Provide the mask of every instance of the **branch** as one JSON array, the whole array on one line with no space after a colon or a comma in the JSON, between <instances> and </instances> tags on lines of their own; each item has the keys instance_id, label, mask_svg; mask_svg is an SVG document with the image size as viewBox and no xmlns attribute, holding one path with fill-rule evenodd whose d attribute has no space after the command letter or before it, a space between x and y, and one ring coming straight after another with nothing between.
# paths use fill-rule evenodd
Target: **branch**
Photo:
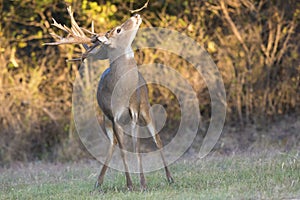
<instances>
[{"instance_id":1,"label":"branch","mask_svg":"<svg viewBox=\"0 0 300 200\"><path fill-rule=\"evenodd\" d=\"M132 13L135 13L140 11L144 9L145 8L147 8L149 1L150 0L146 0L148 1L144 4L144 6L138 9L134 10L128 10Z\"/></svg>"},{"instance_id":2,"label":"branch","mask_svg":"<svg viewBox=\"0 0 300 200\"><path fill-rule=\"evenodd\" d=\"M234 34L237 38L240 43L241 43L243 47L247 54L249 52L248 48L245 43L237 28L231 18L228 12L227 6L225 6L224 0L220 0L220 5L225 18L229 24Z\"/></svg>"}]
</instances>

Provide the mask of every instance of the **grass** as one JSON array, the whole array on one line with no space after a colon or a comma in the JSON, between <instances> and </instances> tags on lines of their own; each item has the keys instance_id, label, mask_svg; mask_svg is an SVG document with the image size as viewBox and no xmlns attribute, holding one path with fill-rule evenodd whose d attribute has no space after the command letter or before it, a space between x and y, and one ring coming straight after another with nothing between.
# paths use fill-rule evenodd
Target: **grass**
<instances>
[{"instance_id":1,"label":"grass","mask_svg":"<svg viewBox=\"0 0 300 200\"><path fill-rule=\"evenodd\" d=\"M125 185L125 178L123 174L114 170L109 170L105 178L105 182L103 186L103 193L92 191L100 166L99 162L87 160L76 163L54 164L50 163L39 163L21 164L7 168L0 169L0 199L109 199L209 199L300 199L300 156L298 151L293 153L284 153L252 155L243 154L239 155L222 157L218 156L212 156L199 160L191 158L184 158L170 166L176 183L169 185L166 181L163 170L158 171L146 174L148 186L148 191L144 192L139 192L139 183L137 175L132 175L135 187L135 192L127 192Z\"/></svg>"}]
</instances>

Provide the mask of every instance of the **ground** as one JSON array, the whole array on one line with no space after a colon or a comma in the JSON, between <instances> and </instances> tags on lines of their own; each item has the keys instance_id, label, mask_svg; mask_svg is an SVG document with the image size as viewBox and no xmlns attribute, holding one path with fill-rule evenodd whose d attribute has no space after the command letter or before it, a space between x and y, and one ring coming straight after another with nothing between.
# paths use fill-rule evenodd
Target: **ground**
<instances>
[{"instance_id":1,"label":"ground","mask_svg":"<svg viewBox=\"0 0 300 200\"><path fill-rule=\"evenodd\" d=\"M101 164L94 160L83 160L79 162L65 163L50 163L38 162L25 164L23 163L16 163L10 167L0 169L0 199L116 199L300 199L300 151L292 151L288 153L278 151L272 152L262 152L258 154L246 154L246 153L227 156L221 156L213 153L203 159L199 159L195 156L185 156L170 166L172 172L175 180L174 184L169 185L166 180L163 170L153 172L146 174L148 186L148 190L144 192L139 191L139 185L138 176L134 174L133 179L135 187L133 192L127 192L125 185L125 178L123 173L110 169L105 178L102 192L94 191L93 189Z\"/></svg>"},{"instance_id":2,"label":"ground","mask_svg":"<svg viewBox=\"0 0 300 200\"><path fill-rule=\"evenodd\" d=\"M54 162L50 163L45 161L23 163L14 162L9 166L0 168L0 199L103 199L206 199L300 199L300 119L290 117L263 129L257 125L247 127L242 130L226 126L218 142L212 152L202 160L197 157L197 142L201 142L201 138L193 144L184 156L170 166L175 182L174 184L167 184L163 169L146 174L148 190L141 193L139 186L139 180L137 175L133 173L134 192L127 191L125 184L125 177L123 173L112 169L108 170L101 193L93 188L102 164L92 159L86 159L75 162Z\"/></svg>"}]
</instances>

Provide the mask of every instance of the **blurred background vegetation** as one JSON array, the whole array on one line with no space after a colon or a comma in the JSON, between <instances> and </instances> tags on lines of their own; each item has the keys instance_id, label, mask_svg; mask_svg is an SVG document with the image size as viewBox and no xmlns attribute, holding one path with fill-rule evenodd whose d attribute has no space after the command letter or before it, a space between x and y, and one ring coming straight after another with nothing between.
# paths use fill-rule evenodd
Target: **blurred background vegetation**
<instances>
[{"instance_id":1,"label":"blurred background vegetation","mask_svg":"<svg viewBox=\"0 0 300 200\"><path fill-rule=\"evenodd\" d=\"M50 26L54 17L59 23L71 25L66 8L70 4L75 12L75 18L82 27L90 27L93 19L96 32L104 32L127 19L130 15L129 9L138 9L144 5L145 1L124 0L106 1L68 0L64 1L54 0L1 0L0 5L0 121L0 163L5 164L15 161L28 161L40 159L55 160L75 160L87 155L78 138L72 122L72 85L80 63L68 63L64 61L77 56L82 51L79 46L69 46L51 47L41 45L45 42L53 41L49 33L57 30ZM152 0L147 8L140 12L143 18L142 27L163 27L179 31L193 38L208 51L219 68L225 84L228 105L227 112L226 125L239 130L237 134L251 137L252 132L243 131L249 126L255 126L256 130L264 129L286 117L299 121L300 101L300 2L296 0L209 0L205 1L171 0ZM201 130L209 123L210 109L210 101L205 81L185 62L173 55L158 51L147 53L138 51L135 56L139 64L153 61L175 67L193 86L198 95L202 117ZM171 92L157 86L151 86L150 91L151 102L163 104L171 117L168 122L169 129L180 120L178 106ZM299 130L294 133L299 140Z\"/></svg>"}]
</instances>

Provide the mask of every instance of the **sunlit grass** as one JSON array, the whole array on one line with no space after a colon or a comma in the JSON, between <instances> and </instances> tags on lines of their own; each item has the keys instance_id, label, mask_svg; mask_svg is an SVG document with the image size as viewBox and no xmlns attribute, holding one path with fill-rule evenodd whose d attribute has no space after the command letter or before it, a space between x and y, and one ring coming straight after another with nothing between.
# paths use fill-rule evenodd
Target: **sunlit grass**
<instances>
[{"instance_id":1,"label":"sunlit grass","mask_svg":"<svg viewBox=\"0 0 300 200\"><path fill-rule=\"evenodd\" d=\"M170 166L176 183L169 185L166 181L163 170L150 173L146 175L148 186L148 191L142 193L139 189L139 181L137 175L132 175L135 187L133 192L128 192L125 186L125 178L122 173L113 170L109 170L102 188L104 192L92 191L100 166L99 162L89 161L77 163L55 164L36 163L21 167L15 167L7 169L1 169L0 181L1 185L0 195L0 199L281 199L300 198L300 161L299 153L294 153L270 155L271 154L257 155L245 155L222 157L208 157L202 160L186 159L185 158Z\"/></svg>"}]
</instances>

